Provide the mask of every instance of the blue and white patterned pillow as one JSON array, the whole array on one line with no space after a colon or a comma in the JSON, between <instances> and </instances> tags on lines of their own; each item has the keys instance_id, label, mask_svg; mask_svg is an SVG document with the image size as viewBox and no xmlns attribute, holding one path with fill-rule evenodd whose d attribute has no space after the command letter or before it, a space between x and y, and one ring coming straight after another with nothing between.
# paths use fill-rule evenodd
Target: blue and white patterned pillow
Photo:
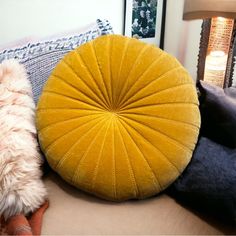
<instances>
[{"instance_id":1,"label":"blue and white patterned pillow","mask_svg":"<svg viewBox=\"0 0 236 236\"><path fill-rule=\"evenodd\" d=\"M89 41L102 35L111 34L114 32L110 24L107 20L100 20L98 19L94 25L86 29L80 33L76 33L62 37L54 38L50 40L33 43L29 43L26 45L19 48L9 49L0 52L0 63L6 59L10 59L14 58L24 65L26 69L28 74L28 78L32 85L33 97L36 104L41 93L43 87L49 76L56 65L65 54L79 46Z\"/></svg>"}]
</instances>

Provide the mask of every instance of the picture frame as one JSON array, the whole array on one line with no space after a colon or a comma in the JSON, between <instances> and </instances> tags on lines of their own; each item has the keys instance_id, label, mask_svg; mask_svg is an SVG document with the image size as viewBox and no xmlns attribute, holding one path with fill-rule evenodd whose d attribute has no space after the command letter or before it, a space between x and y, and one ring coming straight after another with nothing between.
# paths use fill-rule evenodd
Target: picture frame
<instances>
[{"instance_id":1,"label":"picture frame","mask_svg":"<svg viewBox=\"0 0 236 236\"><path fill-rule=\"evenodd\" d=\"M130 37L137 38L147 43L153 44L163 49L164 49L164 31L165 27L166 7L166 0L125 0L125 4L124 35Z\"/></svg>"}]
</instances>

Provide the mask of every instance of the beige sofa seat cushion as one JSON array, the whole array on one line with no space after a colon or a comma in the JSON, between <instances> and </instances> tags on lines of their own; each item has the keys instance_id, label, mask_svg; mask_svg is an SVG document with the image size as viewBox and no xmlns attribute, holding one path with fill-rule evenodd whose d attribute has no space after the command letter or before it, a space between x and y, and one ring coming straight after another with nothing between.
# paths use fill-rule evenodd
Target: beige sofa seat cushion
<instances>
[{"instance_id":1,"label":"beige sofa seat cushion","mask_svg":"<svg viewBox=\"0 0 236 236\"><path fill-rule=\"evenodd\" d=\"M70 186L62 180L55 173L51 173L45 177L45 183L49 192L50 206L45 215L42 230L42 234L59 235L105 235L129 235L127 234L140 235L171 234L220 234L233 234L233 229L222 225L218 222L209 222L190 211L175 202L175 200L164 194L148 199L140 201L129 201L121 203L115 203L101 200L80 191Z\"/></svg>"}]
</instances>

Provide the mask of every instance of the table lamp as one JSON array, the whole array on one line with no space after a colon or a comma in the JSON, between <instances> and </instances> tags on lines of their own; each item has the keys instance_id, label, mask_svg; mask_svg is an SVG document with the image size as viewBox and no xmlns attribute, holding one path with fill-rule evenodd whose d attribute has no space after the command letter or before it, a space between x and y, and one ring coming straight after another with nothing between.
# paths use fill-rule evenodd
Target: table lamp
<instances>
[{"instance_id":1,"label":"table lamp","mask_svg":"<svg viewBox=\"0 0 236 236\"><path fill-rule=\"evenodd\" d=\"M236 26L235 22L236 14L236 0L185 0L183 18L184 20L203 19L198 62L198 67L197 80L203 80L221 87L228 87L232 85L232 64L233 55L232 55L234 40L236 33Z\"/></svg>"}]
</instances>

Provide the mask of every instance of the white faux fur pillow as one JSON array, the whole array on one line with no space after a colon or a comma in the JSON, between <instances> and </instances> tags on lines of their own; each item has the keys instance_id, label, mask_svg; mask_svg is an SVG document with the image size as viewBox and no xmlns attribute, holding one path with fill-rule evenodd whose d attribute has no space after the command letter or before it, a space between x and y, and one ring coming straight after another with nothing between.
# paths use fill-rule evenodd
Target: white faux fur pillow
<instances>
[{"instance_id":1,"label":"white faux fur pillow","mask_svg":"<svg viewBox=\"0 0 236 236\"><path fill-rule=\"evenodd\" d=\"M7 219L12 216L21 213L26 215L40 207L41 204L45 201L46 195L46 190L41 179L42 174L40 168L42 160L38 150L38 145L36 137L35 118L35 106L32 98L32 94L30 82L27 79L27 75L24 67L15 60L5 60L0 66L0 215L3 215Z\"/></svg>"}]
</instances>

